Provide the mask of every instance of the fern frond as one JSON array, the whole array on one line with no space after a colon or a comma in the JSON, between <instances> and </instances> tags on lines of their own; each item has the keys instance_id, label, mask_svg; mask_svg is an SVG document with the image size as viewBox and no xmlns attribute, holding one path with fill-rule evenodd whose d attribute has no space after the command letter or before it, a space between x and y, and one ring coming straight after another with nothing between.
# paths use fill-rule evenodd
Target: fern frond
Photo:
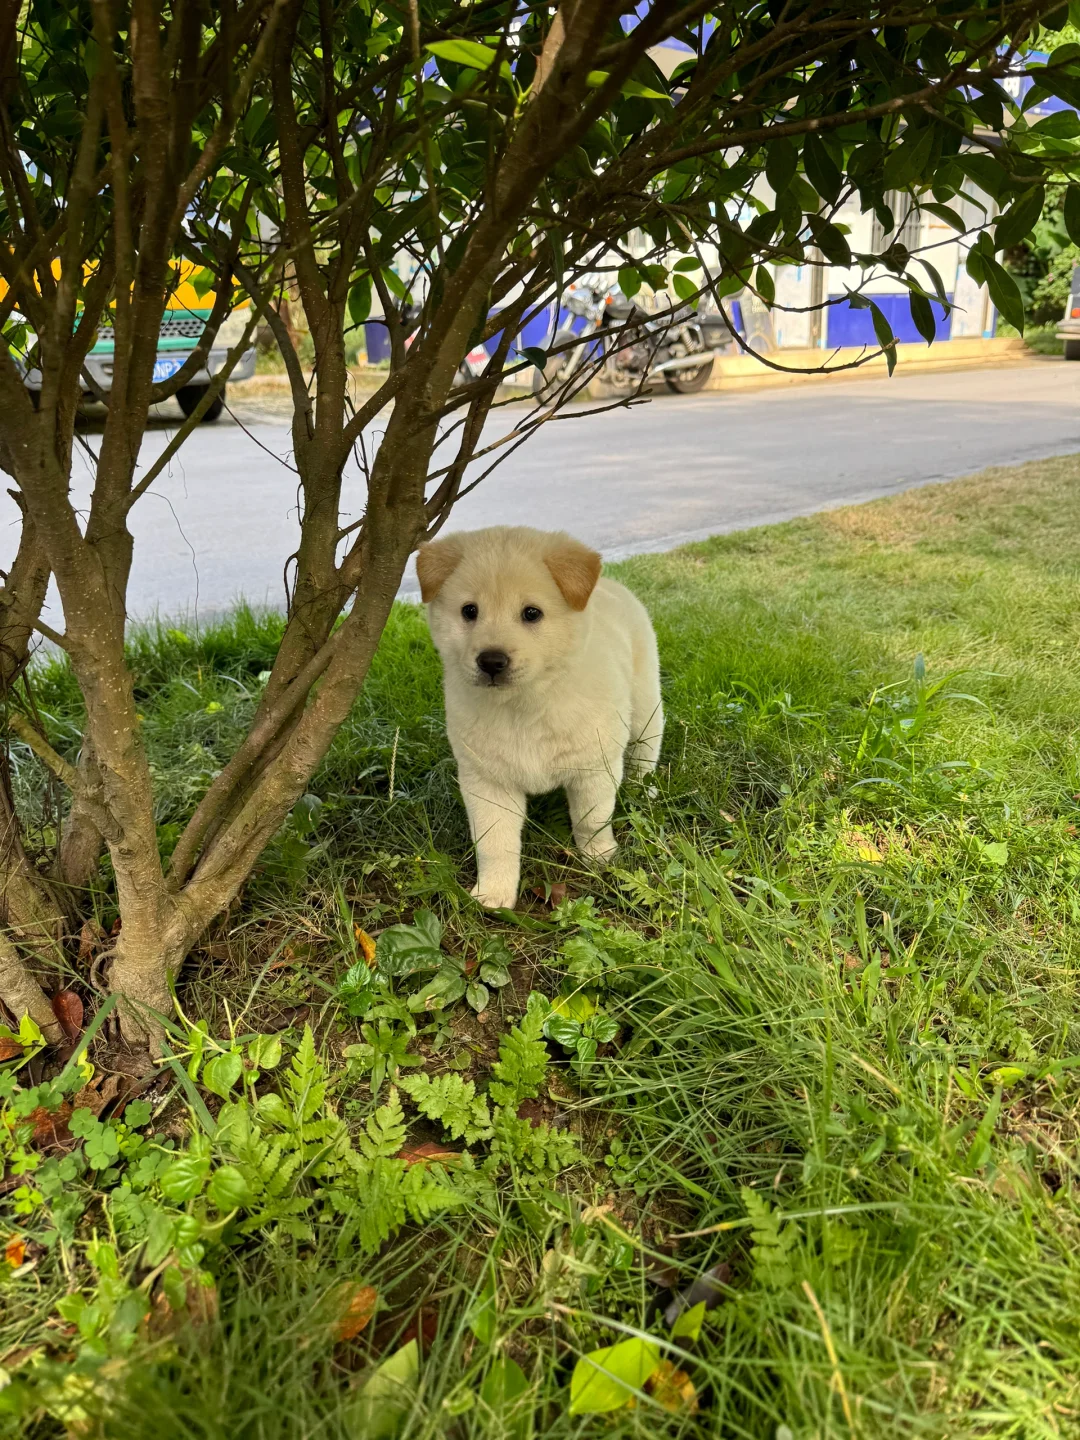
<instances>
[{"instance_id":1,"label":"fern frond","mask_svg":"<svg viewBox=\"0 0 1080 1440\"><path fill-rule=\"evenodd\" d=\"M433 1078L423 1073L400 1078L398 1084L413 1100L423 1115L442 1124L452 1138L462 1138L470 1144L478 1140L490 1138L492 1134L490 1113L484 1097L476 1097L474 1082L463 1080L460 1075L449 1073Z\"/></svg>"},{"instance_id":2,"label":"fern frond","mask_svg":"<svg viewBox=\"0 0 1080 1440\"><path fill-rule=\"evenodd\" d=\"M465 1201L449 1184L435 1180L424 1166L411 1166L406 1171L401 1181L402 1195L409 1214L415 1222L424 1222L437 1213L461 1208Z\"/></svg>"},{"instance_id":3,"label":"fern frond","mask_svg":"<svg viewBox=\"0 0 1080 1440\"><path fill-rule=\"evenodd\" d=\"M405 1162L380 1157L373 1160L366 1173L357 1175L357 1237L360 1247L369 1252L377 1249L405 1222L406 1210L403 1176L407 1169Z\"/></svg>"},{"instance_id":4,"label":"fern frond","mask_svg":"<svg viewBox=\"0 0 1080 1440\"><path fill-rule=\"evenodd\" d=\"M326 1095L326 1079L325 1070L316 1053L313 1034L310 1025L306 1025L302 1039L285 1077L285 1084L293 1104L294 1112L298 1121L304 1123L312 1119L324 1106Z\"/></svg>"},{"instance_id":5,"label":"fern frond","mask_svg":"<svg viewBox=\"0 0 1080 1440\"><path fill-rule=\"evenodd\" d=\"M500 1046L500 1058L493 1068L493 1078L489 1086L489 1094L497 1105L515 1108L523 1099L536 1097L546 1075L549 1058L542 1036L545 1011L531 1002L523 1019L503 1037Z\"/></svg>"},{"instance_id":6,"label":"fern frond","mask_svg":"<svg viewBox=\"0 0 1080 1440\"><path fill-rule=\"evenodd\" d=\"M790 1287L795 1280L794 1255L797 1233L792 1223L783 1223L782 1214L750 1187L742 1187L740 1194L752 1226L751 1233L753 1244L751 1252L755 1276L767 1288L776 1290Z\"/></svg>"},{"instance_id":7,"label":"fern frond","mask_svg":"<svg viewBox=\"0 0 1080 1440\"><path fill-rule=\"evenodd\" d=\"M576 1139L571 1135L556 1131L546 1124L534 1125L527 1119L520 1119L507 1109L499 1109L494 1120L495 1142L492 1148L494 1154L507 1159L516 1165L534 1173L555 1175L579 1162L581 1158Z\"/></svg>"},{"instance_id":8,"label":"fern frond","mask_svg":"<svg viewBox=\"0 0 1080 1440\"><path fill-rule=\"evenodd\" d=\"M399 1151L404 1143L406 1130L399 1094L396 1087L391 1087L387 1102L376 1110L366 1121L365 1129L357 1137L357 1144L363 1156L369 1160L392 1157Z\"/></svg>"}]
</instances>

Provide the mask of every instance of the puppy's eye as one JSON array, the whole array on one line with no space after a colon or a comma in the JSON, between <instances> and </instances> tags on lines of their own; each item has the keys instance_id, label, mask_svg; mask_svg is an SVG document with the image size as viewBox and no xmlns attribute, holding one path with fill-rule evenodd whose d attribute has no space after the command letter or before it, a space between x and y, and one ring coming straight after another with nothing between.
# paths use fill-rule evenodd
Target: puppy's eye
<instances>
[{"instance_id":1,"label":"puppy's eye","mask_svg":"<svg viewBox=\"0 0 1080 1440\"><path fill-rule=\"evenodd\" d=\"M538 622L543 616L543 612L538 607L529 605L523 608L521 615L522 620L530 624Z\"/></svg>"},{"instance_id":2,"label":"puppy's eye","mask_svg":"<svg viewBox=\"0 0 1080 1440\"><path fill-rule=\"evenodd\" d=\"M467 621L475 621L478 616L478 606L473 603L467 603L461 607L461 615Z\"/></svg>"}]
</instances>

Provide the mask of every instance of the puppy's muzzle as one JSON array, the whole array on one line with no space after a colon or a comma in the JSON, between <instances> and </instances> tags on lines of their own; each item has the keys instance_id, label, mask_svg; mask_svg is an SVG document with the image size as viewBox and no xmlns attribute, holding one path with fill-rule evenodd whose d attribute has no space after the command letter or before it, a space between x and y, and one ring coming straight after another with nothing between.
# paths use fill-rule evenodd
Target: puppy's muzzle
<instances>
[{"instance_id":1,"label":"puppy's muzzle","mask_svg":"<svg viewBox=\"0 0 1080 1440\"><path fill-rule=\"evenodd\" d=\"M485 649L476 655L476 666L481 675L477 683L495 685L506 683L511 662L510 657L506 652L495 649Z\"/></svg>"}]
</instances>

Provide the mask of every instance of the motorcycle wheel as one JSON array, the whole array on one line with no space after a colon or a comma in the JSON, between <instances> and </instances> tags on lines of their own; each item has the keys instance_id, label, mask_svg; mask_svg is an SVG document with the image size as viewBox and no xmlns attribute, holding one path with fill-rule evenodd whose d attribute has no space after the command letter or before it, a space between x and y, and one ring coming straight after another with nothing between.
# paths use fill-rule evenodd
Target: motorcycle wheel
<instances>
[{"instance_id":1,"label":"motorcycle wheel","mask_svg":"<svg viewBox=\"0 0 1080 1440\"><path fill-rule=\"evenodd\" d=\"M572 348L562 349L563 346L571 346L576 337L573 331L566 329L558 331L552 343L552 349L560 351L549 359L542 374L537 368L533 373L533 393L541 402L546 402L553 398L570 377L576 360L576 350Z\"/></svg>"},{"instance_id":2,"label":"motorcycle wheel","mask_svg":"<svg viewBox=\"0 0 1080 1440\"><path fill-rule=\"evenodd\" d=\"M712 373L714 361L710 358L701 365L664 373L664 379L669 389L675 393L686 394L699 392L705 387ZM683 355L692 354L697 350L706 348L701 333L695 330L686 335L686 340L673 348L675 354L682 350Z\"/></svg>"},{"instance_id":3,"label":"motorcycle wheel","mask_svg":"<svg viewBox=\"0 0 1080 1440\"><path fill-rule=\"evenodd\" d=\"M676 393L685 394L695 393L703 389L711 376L714 362L710 359L699 367L689 367L683 370L665 373L664 377L669 389Z\"/></svg>"}]
</instances>

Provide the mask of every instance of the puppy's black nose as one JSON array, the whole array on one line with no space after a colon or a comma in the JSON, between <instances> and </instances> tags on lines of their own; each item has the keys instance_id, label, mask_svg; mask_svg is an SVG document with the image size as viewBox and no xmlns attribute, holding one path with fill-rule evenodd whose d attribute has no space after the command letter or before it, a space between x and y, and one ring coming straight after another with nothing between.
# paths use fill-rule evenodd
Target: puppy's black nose
<instances>
[{"instance_id":1,"label":"puppy's black nose","mask_svg":"<svg viewBox=\"0 0 1080 1440\"><path fill-rule=\"evenodd\" d=\"M479 653L476 658L476 663L479 669L493 680L508 668L510 664L510 657L506 652L495 649L488 649Z\"/></svg>"}]
</instances>

